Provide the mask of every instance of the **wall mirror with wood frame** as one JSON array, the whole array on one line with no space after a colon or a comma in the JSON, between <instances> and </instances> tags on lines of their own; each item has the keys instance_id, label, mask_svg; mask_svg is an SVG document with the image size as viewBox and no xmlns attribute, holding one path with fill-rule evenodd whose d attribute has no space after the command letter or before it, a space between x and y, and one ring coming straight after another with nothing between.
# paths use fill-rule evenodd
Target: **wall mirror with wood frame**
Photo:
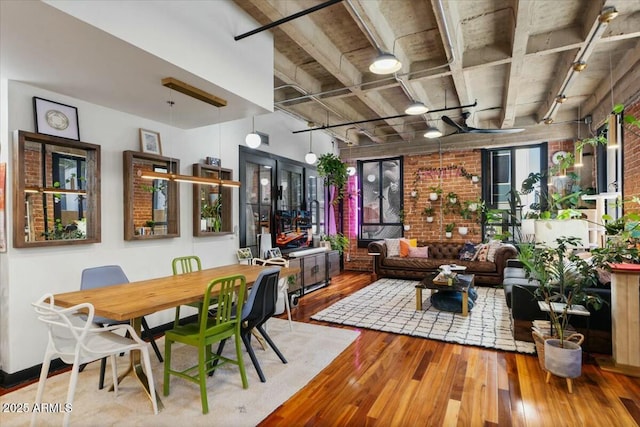
<instances>
[{"instance_id":1,"label":"wall mirror with wood frame","mask_svg":"<svg viewBox=\"0 0 640 427\"><path fill-rule=\"evenodd\" d=\"M97 243L101 241L100 226L100 145L18 130L14 132L14 175L13 230L13 241L16 248Z\"/></svg>"},{"instance_id":2,"label":"wall mirror with wood frame","mask_svg":"<svg viewBox=\"0 0 640 427\"><path fill-rule=\"evenodd\" d=\"M179 160L158 155L133 151L123 151L124 217L124 239L128 241L179 237L179 183L169 179L160 179L156 177L160 174L175 174L179 169ZM155 177L148 177L147 172L156 172Z\"/></svg>"},{"instance_id":3,"label":"wall mirror with wood frame","mask_svg":"<svg viewBox=\"0 0 640 427\"><path fill-rule=\"evenodd\" d=\"M232 207L233 199L232 188L224 186L199 184L193 184L193 236L199 237L229 234L233 233L233 226L232 221L233 211ZM199 177L228 180L232 180L232 171L214 166L203 164L193 164L193 175Z\"/></svg>"}]
</instances>

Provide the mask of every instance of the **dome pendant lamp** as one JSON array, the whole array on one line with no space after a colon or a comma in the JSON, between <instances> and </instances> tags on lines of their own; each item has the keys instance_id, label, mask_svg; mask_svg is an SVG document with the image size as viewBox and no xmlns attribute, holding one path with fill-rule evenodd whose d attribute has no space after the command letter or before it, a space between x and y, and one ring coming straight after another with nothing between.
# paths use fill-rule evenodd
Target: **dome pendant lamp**
<instances>
[{"instance_id":1,"label":"dome pendant lamp","mask_svg":"<svg viewBox=\"0 0 640 427\"><path fill-rule=\"evenodd\" d=\"M427 113L430 110L421 102L417 101L413 101L405 110L405 114L412 115L419 115Z\"/></svg>"},{"instance_id":2,"label":"dome pendant lamp","mask_svg":"<svg viewBox=\"0 0 640 427\"><path fill-rule=\"evenodd\" d=\"M245 142L248 147L254 149L258 148L261 144L261 137L255 131L255 117L256 116L252 117L252 132L248 134L245 138Z\"/></svg>"},{"instance_id":3,"label":"dome pendant lamp","mask_svg":"<svg viewBox=\"0 0 640 427\"><path fill-rule=\"evenodd\" d=\"M424 135L424 137L431 139L437 138L442 136L442 133L437 127L433 126L429 126L426 131Z\"/></svg>"},{"instance_id":4,"label":"dome pendant lamp","mask_svg":"<svg viewBox=\"0 0 640 427\"><path fill-rule=\"evenodd\" d=\"M312 132L309 132L310 138L309 148L309 152L305 155L305 162L311 165L315 164L317 160L317 156L312 150Z\"/></svg>"},{"instance_id":5,"label":"dome pendant lamp","mask_svg":"<svg viewBox=\"0 0 640 427\"><path fill-rule=\"evenodd\" d=\"M370 65L369 69L372 73L381 75L390 74L394 73L398 71L402 68L402 64L393 54L385 52L380 51L378 56L372 64Z\"/></svg>"}]
</instances>

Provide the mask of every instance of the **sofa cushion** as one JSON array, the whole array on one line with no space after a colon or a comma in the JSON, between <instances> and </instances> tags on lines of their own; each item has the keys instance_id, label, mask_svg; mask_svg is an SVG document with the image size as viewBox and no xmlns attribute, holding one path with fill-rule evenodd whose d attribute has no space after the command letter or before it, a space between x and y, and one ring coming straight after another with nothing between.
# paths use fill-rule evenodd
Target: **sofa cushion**
<instances>
[{"instance_id":1,"label":"sofa cushion","mask_svg":"<svg viewBox=\"0 0 640 427\"><path fill-rule=\"evenodd\" d=\"M403 257L407 257L409 254L409 248L412 247L417 247L417 239L406 239L402 238L404 239L400 239L400 256Z\"/></svg>"},{"instance_id":2,"label":"sofa cushion","mask_svg":"<svg viewBox=\"0 0 640 427\"><path fill-rule=\"evenodd\" d=\"M474 257L471 261L487 261L488 250L489 250L488 244L480 244L476 246L476 252Z\"/></svg>"},{"instance_id":3,"label":"sofa cushion","mask_svg":"<svg viewBox=\"0 0 640 427\"><path fill-rule=\"evenodd\" d=\"M409 247L408 257L415 258L428 258L429 253L429 247L427 246L424 246L420 247Z\"/></svg>"},{"instance_id":4,"label":"sofa cushion","mask_svg":"<svg viewBox=\"0 0 640 427\"><path fill-rule=\"evenodd\" d=\"M492 240L488 242L488 248L486 260L490 262L495 262L495 255L497 250L502 246L502 242L496 240Z\"/></svg>"},{"instance_id":5,"label":"sofa cushion","mask_svg":"<svg viewBox=\"0 0 640 427\"><path fill-rule=\"evenodd\" d=\"M475 255L476 249L476 245L472 244L474 243L467 242L460 251L459 258L460 260L464 260L471 261Z\"/></svg>"},{"instance_id":6,"label":"sofa cushion","mask_svg":"<svg viewBox=\"0 0 640 427\"><path fill-rule=\"evenodd\" d=\"M399 256L400 254L400 239L384 239L386 247L387 247L387 256L390 257Z\"/></svg>"}]
</instances>

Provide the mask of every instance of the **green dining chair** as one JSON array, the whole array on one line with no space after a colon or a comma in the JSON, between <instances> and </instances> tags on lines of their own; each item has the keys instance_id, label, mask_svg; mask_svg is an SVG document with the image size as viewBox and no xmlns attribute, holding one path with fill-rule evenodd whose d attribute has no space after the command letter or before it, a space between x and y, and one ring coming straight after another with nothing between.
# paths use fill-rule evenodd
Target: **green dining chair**
<instances>
[{"instance_id":1,"label":"green dining chair","mask_svg":"<svg viewBox=\"0 0 640 427\"><path fill-rule=\"evenodd\" d=\"M172 260L172 267L173 275L188 273L202 270L202 266L201 261L199 257L194 255L189 256L177 257ZM180 306L177 306L175 312L174 327L179 326L180 314ZM193 302L185 305L198 309L198 314L200 311L202 306L201 302Z\"/></svg>"},{"instance_id":2,"label":"green dining chair","mask_svg":"<svg viewBox=\"0 0 640 427\"><path fill-rule=\"evenodd\" d=\"M201 397L203 414L208 414L208 404L206 382L209 373L226 364L234 364L239 366L243 388L247 389L248 385L242 354L241 319L236 313L241 313L246 291L246 278L241 275L236 275L213 280L208 285L204 296L198 322L177 326L165 333L164 396L169 396L170 388L170 376L174 375L195 383L199 384ZM196 347L198 355L198 363L186 369L178 371L171 368L171 350L174 342ZM232 337L235 341L236 358L223 356L220 351L213 353L211 349L213 343L218 343L222 349L221 343ZM217 298L218 306L214 316L208 316L208 307L213 297Z\"/></svg>"}]
</instances>

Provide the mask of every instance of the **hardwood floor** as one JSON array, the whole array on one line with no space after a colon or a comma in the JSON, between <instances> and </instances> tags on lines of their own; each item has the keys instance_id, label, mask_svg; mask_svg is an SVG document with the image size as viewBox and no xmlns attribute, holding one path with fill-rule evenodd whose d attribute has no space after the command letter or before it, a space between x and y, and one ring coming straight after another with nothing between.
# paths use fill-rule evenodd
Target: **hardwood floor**
<instances>
[{"instance_id":1,"label":"hardwood floor","mask_svg":"<svg viewBox=\"0 0 640 427\"><path fill-rule=\"evenodd\" d=\"M582 376L574 380L574 393L569 395L565 379L553 377L548 385L535 356L483 349L369 330L360 329L361 335L351 346L306 386L263 421L260 426L359 426L370 425L393 426L595 426L640 426L640 379L602 371L592 362L584 363ZM303 297L293 314L294 320L331 326L338 325L310 320L311 315L370 283L370 273L344 272L328 287Z\"/></svg>"}]
</instances>

